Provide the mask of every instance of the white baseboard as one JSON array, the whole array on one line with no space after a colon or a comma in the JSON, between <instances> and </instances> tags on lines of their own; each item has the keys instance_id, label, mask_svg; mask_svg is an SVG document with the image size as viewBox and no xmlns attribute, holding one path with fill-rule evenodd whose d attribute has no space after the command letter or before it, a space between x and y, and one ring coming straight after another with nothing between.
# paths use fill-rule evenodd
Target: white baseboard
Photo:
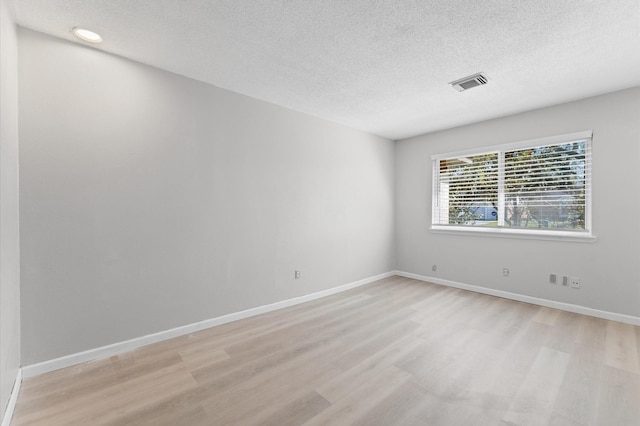
<instances>
[{"instance_id":1,"label":"white baseboard","mask_svg":"<svg viewBox=\"0 0 640 426\"><path fill-rule=\"evenodd\" d=\"M202 330L208 328L299 304L342 292L396 275L394 271L388 272L336 287L310 294L285 300L206 320L124 341L42 362L22 367L23 378L29 378L41 374L82 363L112 356L144 346Z\"/></svg>"},{"instance_id":2,"label":"white baseboard","mask_svg":"<svg viewBox=\"0 0 640 426\"><path fill-rule=\"evenodd\" d=\"M533 304L586 315L609 320L636 325L640 325L640 317L604 311L577 305L545 299L477 286L438 278L400 271L395 271L396 275L445 286L457 288L509 299Z\"/></svg>"},{"instance_id":3,"label":"white baseboard","mask_svg":"<svg viewBox=\"0 0 640 426\"><path fill-rule=\"evenodd\" d=\"M18 369L17 375L13 385L9 400L7 404L6 409L2 418L1 426L9 426L11 422L17 401L22 381L22 369Z\"/></svg>"}]
</instances>

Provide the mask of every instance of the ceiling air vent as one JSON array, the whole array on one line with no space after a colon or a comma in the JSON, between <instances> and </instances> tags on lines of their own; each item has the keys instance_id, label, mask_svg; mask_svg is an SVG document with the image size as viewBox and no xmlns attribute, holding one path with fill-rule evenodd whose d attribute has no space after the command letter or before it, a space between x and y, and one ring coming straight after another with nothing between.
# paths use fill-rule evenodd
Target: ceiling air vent
<instances>
[{"instance_id":1,"label":"ceiling air vent","mask_svg":"<svg viewBox=\"0 0 640 426\"><path fill-rule=\"evenodd\" d=\"M481 73L478 73L449 83L452 87L458 91L463 91L479 86L487 84L488 80L486 76Z\"/></svg>"}]
</instances>

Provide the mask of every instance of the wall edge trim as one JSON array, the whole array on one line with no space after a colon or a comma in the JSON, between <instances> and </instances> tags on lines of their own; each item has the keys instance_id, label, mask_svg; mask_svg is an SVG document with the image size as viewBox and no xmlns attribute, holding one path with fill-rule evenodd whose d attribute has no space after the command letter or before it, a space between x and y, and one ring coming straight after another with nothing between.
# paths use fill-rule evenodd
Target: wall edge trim
<instances>
[{"instance_id":1,"label":"wall edge trim","mask_svg":"<svg viewBox=\"0 0 640 426\"><path fill-rule=\"evenodd\" d=\"M397 270L396 275L403 277L431 283L475 292L532 304L595 317L640 326L640 317L600 310L583 306L561 302L499 290L468 284L406 272Z\"/></svg>"},{"instance_id":2,"label":"wall edge trim","mask_svg":"<svg viewBox=\"0 0 640 426\"><path fill-rule=\"evenodd\" d=\"M28 378L63 368L120 354L137 348L195 332L205 329L269 312L307 302L345 291L396 275L394 270L321 291L268 304L185 325L104 346L21 367L23 378Z\"/></svg>"},{"instance_id":3,"label":"wall edge trim","mask_svg":"<svg viewBox=\"0 0 640 426\"><path fill-rule=\"evenodd\" d=\"M17 373L7 405L2 419L1 426L9 426L11 423L15 409L22 382L23 377L23 373L21 368L19 368Z\"/></svg>"}]
</instances>

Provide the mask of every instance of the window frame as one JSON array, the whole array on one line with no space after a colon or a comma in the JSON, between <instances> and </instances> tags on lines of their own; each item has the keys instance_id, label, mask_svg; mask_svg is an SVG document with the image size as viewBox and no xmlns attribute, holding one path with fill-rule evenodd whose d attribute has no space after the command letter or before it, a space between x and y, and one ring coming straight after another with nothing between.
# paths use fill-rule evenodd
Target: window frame
<instances>
[{"instance_id":1,"label":"window frame","mask_svg":"<svg viewBox=\"0 0 640 426\"><path fill-rule=\"evenodd\" d=\"M593 233L592 218L592 202L593 148L593 132L589 130L580 132L490 146L431 155L432 177L432 190L431 197L432 207L430 232L438 234L469 235L529 239L586 242L594 242L596 238ZM440 207L438 203L440 170L439 165L440 160L498 153L498 190L499 198L504 200L504 152L574 142L583 140L586 142L585 152L586 159L589 163L589 169L585 176L585 230L559 230L532 228L489 227L456 224L454 225L434 223L439 214Z\"/></svg>"}]
</instances>

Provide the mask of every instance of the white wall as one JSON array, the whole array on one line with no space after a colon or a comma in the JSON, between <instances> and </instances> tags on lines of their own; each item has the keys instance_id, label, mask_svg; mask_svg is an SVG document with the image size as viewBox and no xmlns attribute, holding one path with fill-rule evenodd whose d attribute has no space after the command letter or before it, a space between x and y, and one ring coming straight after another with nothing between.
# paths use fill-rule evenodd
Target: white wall
<instances>
[{"instance_id":1,"label":"white wall","mask_svg":"<svg viewBox=\"0 0 640 426\"><path fill-rule=\"evenodd\" d=\"M22 260L23 357L25 365L341 285L394 269L393 190L394 142L386 140L65 41L19 29L21 226ZM302 270L302 279L294 280L294 269Z\"/></svg>"},{"instance_id":2,"label":"white wall","mask_svg":"<svg viewBox=\"0 0 640 426\"><path fill-rule=\"evenodd\" d=\"M397 269L401 271L530 296L568 303L625 315L640 316L640 219L640 166L640 87L628 90L403 140L396 143L396 195ZM431 234L429 230L431 219L431 155L459 150L575 132L593 129L593 230L598 239L596 243L582 243L509 239L473 236ZM581 278L582 289L578 290L549 285L548 281L550 272ZM502 278L502 267L510 267L510 278ZM431 272L435 263L438 271Z\"/></svg>"},{"instance_id":3,"label":"white wall","mask_svg":"<svg viewBox=\"0 0 640 426\"><path fill-rule=\"evenodd\" d=\"M394 269L394 256L398 270L640 317L640 222L632 218L640 209L640 87L629 90L399 141L395 145L390 141L353 130L91 49L23 29L19 31L22 284L22 358L26 365L351 282ZM430 234L431 154L580 131L594 131L594 243L555 242ZM15 88L16 73L4 72L16 50L4 33L13 31L3 21L2 148L12 154L2 156L2 197L9 197L18 182L4 179L5 173L15 169L16 102L4 93ZM3 268L2 333L15 341L10 354L3 349L3 404L9 381L19 363L15 350L19 345L17 304L7 310L4 293L18 299L17 274ZM583 288L579 291L547 284L550 272L581 277ZM3 253L17 260L17 243L3 237ZM3 202L3 227L16 207ZM6 114L15 127L5 138ZM302 269L302 280L293 280L293 269ZM511 268L511 278L500 277L504 266ZM394 195L396 237L394 246ZM17 220L11 230L17 236Z\"/></svg>"},{"instance_id":4,"label":"white wall","mask_svg":"<svg viewBox=\"0 0 640 426\"><path fill-rule=\"evenodd\" d=\"M0 0L0 419L3 418L9 397L20 367L20 269L19 246L18 204L18 77L16 27L12 20L7 1Z\"/></svg>"}]
</instances>

